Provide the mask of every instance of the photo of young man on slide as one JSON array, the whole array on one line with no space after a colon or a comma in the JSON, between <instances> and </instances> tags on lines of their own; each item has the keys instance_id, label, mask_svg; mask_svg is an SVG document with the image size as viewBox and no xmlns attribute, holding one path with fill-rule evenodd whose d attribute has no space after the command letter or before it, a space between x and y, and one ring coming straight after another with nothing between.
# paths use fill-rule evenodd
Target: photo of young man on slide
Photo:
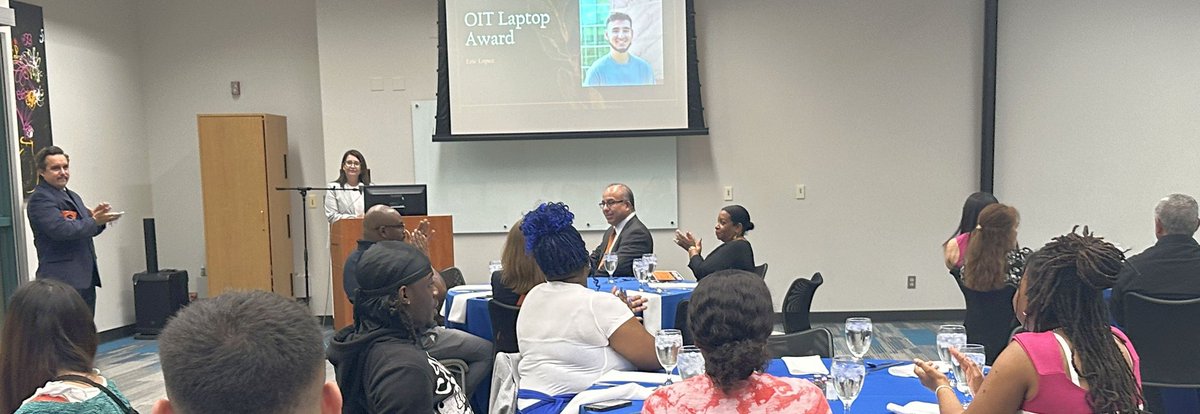
<instances>
[{"instance_id":1,"label":"photo of young man on slide","mask_svg":"<svg viewBox=\"0 0 1200 414\"><path fill-rule=\"evenodd\" d=\"M612 12L607 19L604 35L610 46L611 52L594 61L588 69L582 85L586 87L605 86L624 86L651 85L655 84L654 72L650 64L645 60L629 52L634 39L633 24L632 19L628 14L620 12Z\"/></svg>"}]
</instances>

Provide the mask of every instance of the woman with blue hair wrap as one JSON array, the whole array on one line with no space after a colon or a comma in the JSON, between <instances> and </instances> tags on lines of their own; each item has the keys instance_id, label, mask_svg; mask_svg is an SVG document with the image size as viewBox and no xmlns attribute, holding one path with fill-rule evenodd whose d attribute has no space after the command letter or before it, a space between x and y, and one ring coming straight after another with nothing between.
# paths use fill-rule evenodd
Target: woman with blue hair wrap
<instances>
[{"instance_id":1,"label":"woman with blue hair wrap","mask_svg":"<svg viewBox=\"0 0 1200 414\"><path fill-rule=\"evenodd\" d=\"M564 203L545 203L525 215L521 228L526 240L526 248L545 274L547 282L538 285L528 292L517 321L516 331L521 357L518 367L521 388L518 393L520 413L559 413L577 393L587 389L602 375L611 369L656 371L661 368L654 353L654 340L634 315L631 305L618 296L592 290L587 287L590 259L582 237L572 224L574 216Z\"/></svg>"}]
</instances>

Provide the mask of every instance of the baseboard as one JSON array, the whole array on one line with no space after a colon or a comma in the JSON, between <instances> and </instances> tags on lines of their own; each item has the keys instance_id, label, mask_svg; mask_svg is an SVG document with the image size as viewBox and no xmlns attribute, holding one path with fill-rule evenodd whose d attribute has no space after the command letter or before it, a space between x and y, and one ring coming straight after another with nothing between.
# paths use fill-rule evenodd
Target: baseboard
<instances>
[{"instance_id":1,"label":"baseboard","mask_svg":"<svg viewBox=\"0 0 1200 414\"><path fill-rule=\"evenodd\" d=\"M133 336L135 329L135 325L131 324L104 331L98 333L99 342L102 343L110 342L115 340Z\"/></svg>"},{"instance_id":2,"label":"baseboard","mask_svg":"<svg viewBox=\"0 0 1200 414\"><path fill-rule=\"evenodd\" d=\"M329 315L320 315L316 316L318 323L323 327L333 327L333 316Z\"/></svg>"}]
</instances>

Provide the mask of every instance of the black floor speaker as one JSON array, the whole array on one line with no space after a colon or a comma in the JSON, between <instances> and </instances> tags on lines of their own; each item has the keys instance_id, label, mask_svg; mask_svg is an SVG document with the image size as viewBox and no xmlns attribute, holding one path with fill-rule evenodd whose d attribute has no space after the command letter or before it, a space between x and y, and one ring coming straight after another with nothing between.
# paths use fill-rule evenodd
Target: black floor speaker
<instances>
[{"instance_id":1,"label":"black floor speaker","mask_svg":"<svg viewBox=\"0 0 1200 414\"><path fill-rule=\"evenodd\" d=\"M135 338L144 339L156 337L165 325L168 319L189 302L188 285L188 275L186 270L163 269L153 273L143 272L135 274L133 278L136 322L135 329Z\"/></svg>"}]
</instances>

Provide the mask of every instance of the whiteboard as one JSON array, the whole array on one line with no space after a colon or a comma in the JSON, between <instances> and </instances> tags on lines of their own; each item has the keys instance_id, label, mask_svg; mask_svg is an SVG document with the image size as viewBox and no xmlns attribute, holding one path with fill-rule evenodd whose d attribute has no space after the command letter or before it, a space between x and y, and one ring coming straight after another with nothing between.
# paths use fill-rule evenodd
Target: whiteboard
<instances>
[{"instance_id":1,"label":"whiteboard","mask_svg":"<svg viewBox=\"0 0 1200 414\"><path fill-rule=\"evenodd\" d=\"M575 214L575 227L581 231L605 231L608 227L598 205L605 187L614 182L626 183L633 190L639 219L650 229L676 229L678 219L678 191L676 138L665 137L468 142L432 142L437 104L431 100L411 103L415 182L428 185L429 215L453 215L455 233L492 233L507 232L509 227L526 212L547 201L564 201Z\"/></svg>"}]
</instances>

